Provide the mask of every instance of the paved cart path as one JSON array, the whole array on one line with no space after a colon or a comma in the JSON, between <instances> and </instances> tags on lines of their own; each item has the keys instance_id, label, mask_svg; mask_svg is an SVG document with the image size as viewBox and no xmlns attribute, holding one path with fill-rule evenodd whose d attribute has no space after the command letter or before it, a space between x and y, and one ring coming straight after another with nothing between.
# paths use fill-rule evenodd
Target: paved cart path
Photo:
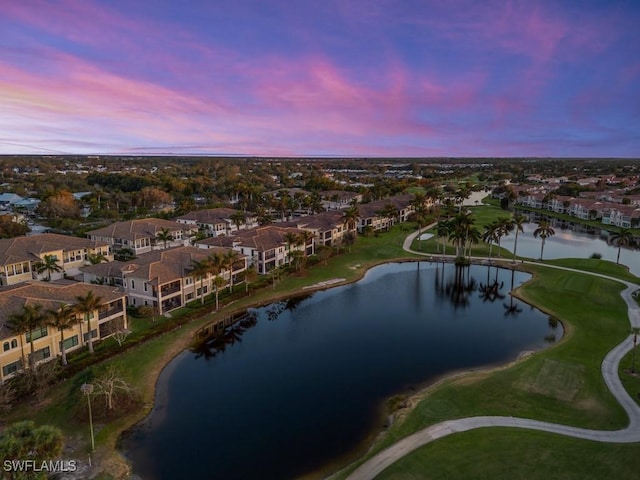
<instances>
[{"instance_id":1,"label":"paved cart path","mask_svg":"<svg viewBox=\"0 0 640 480\"><path fill-rule=\"evenodd\" d=\"M601 365L601 371L607 386L629 416L629 423L626 428L614 431L603 431L586 429L523 418L498 416L486 416L470 417L442 422L423 429L397 442L374 456L361 465L349 476L347 480L367 480L372 479L393 463L418 448L437 439L456 433L484 427L508 427L530 429L554 433L589 440L612 443L627 443L640 442L640 408L624 388L618 375L618 367L621 360L633 347L633 335L630 335L607 354ZM592 275L622 283L627 286L620 294L627 304L630 327L640 328L640 307L631 295L638 289L638 285L605 275L557 266L547 265L535 262L525 262L579 273ZM415 232L405 239L404 250L433 258L437 257L412 250L411 245L419 232Z\"/></svg>"}]
</instances>

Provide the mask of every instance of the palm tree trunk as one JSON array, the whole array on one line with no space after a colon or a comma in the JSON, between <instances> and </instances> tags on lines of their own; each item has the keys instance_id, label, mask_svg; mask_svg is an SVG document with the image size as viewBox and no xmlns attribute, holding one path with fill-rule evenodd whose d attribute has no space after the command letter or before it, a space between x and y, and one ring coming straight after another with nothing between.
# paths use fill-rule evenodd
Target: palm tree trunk
<instances>
[{"instance_id":1,"label":"palm tree trunk","mask_svg":"<svg viewBox=\"0 0 640 480\"><path fill-rule=\"evenodd\" d=\"M90 316L87 312L86 316L88 328L88 349L89 353L93 354L94 352L92 337L92 332L91 325Z\"/></svg>"},{"instance_id":2,"label":"palm tree trunk","mask_svg":"<svg viewBox=\"0 0 640 480\"><path fill-rule=\"evenodd\" d=\"M216 311L220 310L219 309L219 290L217 285L216 283L215 295L216 307Z\"/></svg>"},{"instance_id":3,"label":"palm tree trunk","mask_svg":"<svg viewBox=\"0 0 640 480\"><path fill-rule=\"evenodd\" d=\"M26 368L26 360L24 352L24 345L22 339L22 335L24 334L20 334L19 336L21 349L22 367L23 372Z\"/></svg>"},{"instance_id":4,"label":"palm tree trunk","mask_svg":"<svg viewBox=\"0 0 640 480\"><path fill-rule=\"evenodd\" d=\"M513 259L513 263L517 262L516 261L516 255L518 236L518 230L516 227L515 239L514 244Z\"/></svg>"},{"instance_id":5,"label":"palm tree trunk","mask_svg":"<svg viewBox=\"0 0 640 480\"><path fill-rule=\"evenodd\" d=\"M542 238L541 249L541 251L540 260L544 259L543 258L543 251L545 243L545 238Z\"/></svg>"},{"instance_id":6,"label":"palm tree trunk","mask_svg":"<svg viewBox=\"0 0 640 480\"><path fill-rule=\"evenodd\" d=\"M619 264L620 255L621 253L621 245L620 243L618 250L616 264Z\"/></svg>"},{"instance_id":7,"label":"palm tree trunk","mask_svg":"<svg viewBox=\"0 0 640 480\"><path fill-rule=\"evenodd\" d=\"M64 344L64 329L60 328L61 340L61 364L66 367L68 365L66 356L66 352Z\"/></svg>"},{"instance_id":8,"label":"palm tree trunk","mask_svg":"<svg viewBox=\"0 0 640 480\"><path fill-rule=\"evenodd\" d=\"M204 280L202 276L200 278L200 283L201 289L200 287L201 293L201 305L205 304L204 303L204 297L203 280Z\"/></svg>"}]
</instances>

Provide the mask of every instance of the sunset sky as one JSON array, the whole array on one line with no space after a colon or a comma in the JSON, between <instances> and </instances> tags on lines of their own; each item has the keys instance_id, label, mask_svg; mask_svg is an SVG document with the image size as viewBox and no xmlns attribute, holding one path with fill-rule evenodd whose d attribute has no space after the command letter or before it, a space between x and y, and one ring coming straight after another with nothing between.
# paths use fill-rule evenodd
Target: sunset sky
<instances>
[{"instance_id":1,"label":"sunset sky","mask_svg":"<svg viewBox=\"0 0 640 480\"><path fill-rule=\"evenodd\" d=\"M226 0L0 0L0 154L16 153L143 154L209 154L323 156L515 156L640 157L640 1L540 0L517 1L489 0Z\"/></svg>"}]
</instances>

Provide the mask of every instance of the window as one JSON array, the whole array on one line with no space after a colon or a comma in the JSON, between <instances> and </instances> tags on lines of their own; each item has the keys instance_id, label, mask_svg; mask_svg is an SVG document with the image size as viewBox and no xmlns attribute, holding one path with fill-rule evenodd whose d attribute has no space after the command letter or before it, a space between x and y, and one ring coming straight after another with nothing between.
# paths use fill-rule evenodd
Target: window
<instances>
[{"instance_id":1,"label":"window","mask_svg":"<svg viewBox=\"0 0 640 480\"><path fill-rule=\"evenodd\" d=\"M5 377L14 373L18 371L21 367L21 360L17 360L2 367L2 372Z\"/></svg>"},{"instance_id":2,"label":"window","mask_svg":"<svg viewBox=\"0 0 640 480\"><path fill-rule=\"evenodd\" d=\"M48 332L47 331L47 326L43 326L26 333L26 342L28 343L34 340L47 336Z\"/></svg>"},{"instance_id":3,"label":"window","mask_svg":"<svg viewBox=\"0 0 640 480\"><path fill-rule=\"evenodd\" d=\"M132 278L131 283L131 289L135 289L135 282Z\"/></svg>"},{"instance_id":4,"label":"window","mask_svg":"<svg viewBox=\"0 0 640 480\"><path fill-rule=\"evenodd\" d=\"M60 348L62 348L62 344L64 343L64 348L67 349L71 348L78 345L79 341L78 340L78 335L75 335L75 336L65 339L64 342L60 342Z\"/></svg>"},{"instance_id":5,"label":"window","mask_svg":"<svg viewBox=\"0 0 640 480\"><path fill-rule=\"evenodd\" d=\"M4 342L3 347L3 351L5 352L10 350L10 343L8 342Z\"/></svg>"},{"instance_id":6,"label":"window","mask_svg":"<svg viewBox=\"0 0 640 480\"><path fill-rule=\"evenodd\" d=\"M18 344L17 340L15 339L14 338L11 342L11 348L17 348Z\"/></svg>"},{"instance_id":7,"label":"window","mask_svg":"<svg viewBox=\"0 0 640 480\"><path fill-rule=\"evenodd\" d=\"M144 282L143 286L144 292L147 292L148 290L148 283L146 282Z\"/></svg>"},{"instance_id":8,"label":"window","mask_svg":"<svg viewBox=\"0 0 640 480\"><path fill-rule=\"evenodd\" d=\"M47 346L34 352L34 358L35 362L43 361L51 356L50 351L50 347Z\"/></svg>"},{"instance_id":9,"label":"window","mask_svg":"<svg viewBox=\"0 0 640 480\"><path fill-rule=\"evenodd\" d=\"M98 334L97 329L95 329L91 331L91 336L92 338L96 338ZM88 333L84 333L83 336L83 341L86 343L89 339Z\"/></svg>"}]
</instances>

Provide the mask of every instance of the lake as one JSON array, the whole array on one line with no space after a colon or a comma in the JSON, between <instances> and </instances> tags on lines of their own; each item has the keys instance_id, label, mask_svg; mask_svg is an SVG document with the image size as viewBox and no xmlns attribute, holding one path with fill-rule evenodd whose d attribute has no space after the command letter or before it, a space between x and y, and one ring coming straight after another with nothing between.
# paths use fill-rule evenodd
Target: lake
<instances>
[{"instance_id":1,"label":"lake","mask_svg":"<svg viewBox=\"0 0 640 480\"><path fill-rule=\"evenodd\" d=\"M410 393L451 372L504 363L516 358L523 351L542 349L562 337L562 326L539 311L511 297L508 292L530 278L525 273L482 266L461 267L424 262L387 264L372 269L357 283L250 310L220 336L201 338L169 364L158 380L155 407L149 416L122 440L122 449L133 464L134 472L145 480L185 478L212 479L288 479L313 472L348 455L384 426L384 401L394 394Z\"/></svg>"},{"instance_id":2,"label":"lake","mask_svg":"<svg viewBox=\"0 0 640 480\"><path fill-rule=\"evenodd\" d=\"M572 224L550 217L544 217L550 221L556 233L545 240L544 259L569 258L588 258L594 253L602 254L602 259L616 262L618 251L617 246L607 244L607 234L606 230L588 228L580 224ZM524 227L524 233L520 233L518 237L518 255L536 259L540 258L541 239L533 237L533 232L537 227L537 223L526 223ZM630 272L640 276L640 254L634 248L622 247L620 257L620 263L629 267ZM513 251L515 236L513 233L502 239L501 246Z\"/></svg>"}]
</instances>

